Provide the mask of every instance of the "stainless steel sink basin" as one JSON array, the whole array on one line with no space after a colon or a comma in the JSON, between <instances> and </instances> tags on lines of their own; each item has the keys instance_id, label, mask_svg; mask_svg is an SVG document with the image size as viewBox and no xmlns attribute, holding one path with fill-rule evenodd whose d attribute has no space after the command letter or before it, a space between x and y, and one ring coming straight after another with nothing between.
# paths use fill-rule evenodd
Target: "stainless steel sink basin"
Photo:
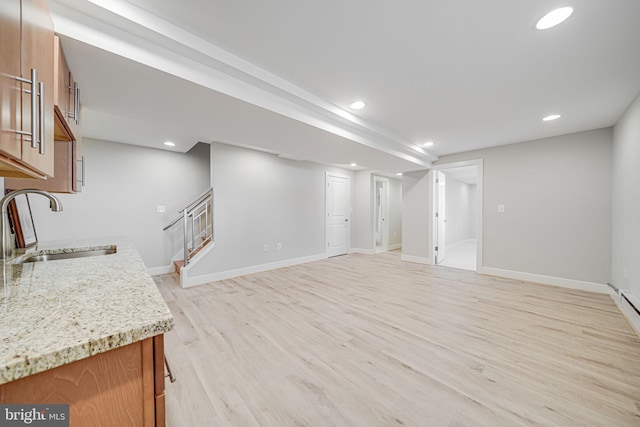
<instances>
[{"instance_id":1,"label":"stainless steel sink basin","mask_svg":"<svg viewBox=\"0 0 640 427\"><path fill-rule=\"evenodd\" d=\"M109 247L96 249L72 251L68 252L58 252L44 253L29 255L24 258L17 261L19 264L25 263L49 261L58 260L80 258L102 256L116 253L118 251L114 245Z\"/></svg>"}]
</instances>

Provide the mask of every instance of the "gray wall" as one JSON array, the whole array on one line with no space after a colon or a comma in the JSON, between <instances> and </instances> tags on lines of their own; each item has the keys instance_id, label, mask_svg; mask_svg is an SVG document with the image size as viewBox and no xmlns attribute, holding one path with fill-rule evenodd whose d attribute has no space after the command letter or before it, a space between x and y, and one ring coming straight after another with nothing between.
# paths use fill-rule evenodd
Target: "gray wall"
<instances>
[{"instance_id":1,"label":"gray wall","mask_svg":"<svg viewBox=\"0 0 640 427\"><path fill-rule=\"evenodd\" d=\"M30 197L34 220L40 241L55 241L59 240L122 237L129 239L135 243L148 269L168 265L172 256L180 249L179 233L161 231L190 200L208 188L210 184L209 149L208 144L199 144L186 154L90 139L83 140L83 151L86 161L86 185L80 194L59 194L64 210L59 213L52 213L45 198L37 196ZM166 206L166 213L157 213L157 205Z\"/></svg>"},{"instance_id":2,"label":"gray wall","mask_svg":"<svg viewBox=\"0 0 640 427\"><path fill-rule=\"evenodd\" d=\"M636 296L640 298L640 152L640 94L630 106L614 128L613 159L613 203L612 242L612 259L611 280L616 287L629 290Z\"/></svg>"},{"instance_id":3,"label":"gray wall","mask_svg":"<svg viewBox=\"0 0 640 427\"><path fill-rule=\"evenodd\" d=\"M389 247L396 247L402 244L402 210L403 206L402 195L402 181L399 179L389 179L389 207L388 211L389 241L388 240Z\"/></svg>"},{"instance_id":4,"label":"gray wall","mask_svg":"<svg viewBox=\"0 0 640 427\"><path fill-rule=\"evenodd\" d=\"M430 255L428 240L431 221L429 217L430 201L429 175L427 170L404 173L402 181L402 200L403 204L402 213L402 255L404 259L411 259L425 262L429 259Z\"/></svg>"},{"instance_id":5,"label":"gray wall","mask_svg":"<svg viewBox=\"0 0 640 427\"><path fill-rule=\"evenodd\" d=\"M373 240L373 230L374 213L372 209L373 199L372 184L373 186L373 178L370 171L358 171L355 173L354 192L353 200L354 199L352 223L352 247L354 250L369 251L373 250L374 245Z\"/></svg>"},{"instance_id":6,"label":"gray wall","mask_svg":"<svg viewBox=\"0 0 640 427\"><path fill-rule=\"evenodd\" d=\"M212 181L215 195L214 218L215 247L192 267L189 276L193 278L255 266L311 256L325 253L325 171L336 172L350 177L352 205L354 176L352 172L311 163L282 159L274 155L213 142L211 149ZM282 250L275 249L278 242L283 243ZM269 251L265 253L262 247L269 244Z\"/></svg>"},{"instance_id":7,"label":"gray wall","mask_svg":"<svg viewBox=\"0 0 640 427\"><path fill-rule=\"evenodd\" d=\"M611 247L611 171L613 133L611 128L603 129L502 146L441 157L437 164L484 158L483 263L486 267L599 283L609 282L611 264L610 255ZM496 212L499 204L505 205L505 213Z\"/></svg>"},{"instance_id":8,"label":"gray wall","mask_svg":"<svg viewBox=\"0 0 640 427\"><path fill-rule=\"evenodd\" d=\"M446 179L446 196L445 207L446 229L445 239L447 247L457 244L469 239L475 238L475 208L476 204L475 195L475 185L470 185L457 180L447 175L446 170L444 172Z\"/></svg>"}]
</instances>

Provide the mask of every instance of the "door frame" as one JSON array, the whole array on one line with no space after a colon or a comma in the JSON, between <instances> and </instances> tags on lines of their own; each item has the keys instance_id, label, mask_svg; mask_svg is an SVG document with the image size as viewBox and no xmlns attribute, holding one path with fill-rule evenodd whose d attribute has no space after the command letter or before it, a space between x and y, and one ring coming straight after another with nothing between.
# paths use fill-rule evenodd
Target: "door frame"
<instances>
[{"instance_id":1,"label":"door frame","mask_svg":"<svg viewBox=\"0 0 640 427\"><path fill-rule=\"evenodd\" d=\"M373 222L372 226L373 234L373 249L375 253L384 252L388 251L389 243L389 226L388 222L389 206L389 184L390 186L389 178L373 175L373 190L374 196L372 201L373 203ZM385 222L383 223L381 232L382 236L382 243L380 251L378 248L376 237L376 223L377 201L377 182L382 182L386 196L384 202L383 210L385 214Z\"/></svg>"},{"instance_id":2,"label":"door frame","mask_svg":"<svg viewBox=\"0 0 640 427\"><path fill-rule=\"evenodd\" d=\"M324 210L323 214L325 222L325 241L324 245L325 249L325 254L329 257L329 235L330 231L329 228L328 213L329 199L328 201L329 194L328 189L330 176L347 180L347 207L348 205L347 214L347 220L346 253L348 254L350 251L351 220L351 213L352 209L351 204L351 180L349 175L333 172L325 171L325 180L324 184L325 196Z\"/></svg>"},{"instance_id":3,"label":"door frame","mask_svg":"<svg viewBox=\"0 0 640 427\"><path fill-rule=\"evenodd\" d=\"M436 265L435 258L435 229L436 225L435 210L436 202L435 197L436 193L435 188L436 184L435 175L435 171L443 171L460 167L473 166L477 167L476 207L477 212L476 215L476 238L477 242L476 249L476 271L479 272L483 267L483 255L482 251L483 243L483 179L484 175L483 168L483 159L474 159L470 160L434 165L429 172L429 186L431 193L429 201L428 215L430 219L429 223L428 240L428 264Z\"/></svg>"}]
</instances>

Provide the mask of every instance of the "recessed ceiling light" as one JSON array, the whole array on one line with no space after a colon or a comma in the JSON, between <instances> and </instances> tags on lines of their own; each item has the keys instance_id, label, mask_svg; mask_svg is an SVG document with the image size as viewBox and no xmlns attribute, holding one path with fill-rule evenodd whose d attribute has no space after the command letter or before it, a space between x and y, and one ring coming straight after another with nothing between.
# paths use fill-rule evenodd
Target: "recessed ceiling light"
<instances>
[{"instance_id":1,"label":"recessed ceiling light","mask_svg":"<svg viewBox=\"0 0 640 427\"><path fill-rule=\"evenodd\" d=\"M164 141L164 145L172 147L175 146L175 143L174 143L170 141L166 141L165 143Z\"/></svg>"},{"instance_id":2,"label":"recessed ceiling light","mask_svg":"<svg viewBox=\"0 0 640 427\"><path fill-rule=\"evenodd\" d=\"M350 166L352 167L356 167L357 165L357 163L351 163Z\"/></svg>"},{"instance_id":3,"label":"recessed ceiling light","mask_svg":"<svg viewBox=\"0 0 640 427\"><path fill-rule=\"evenodd\" d=\"M428 141L423 144L424 147L430 147L435 145L436 144L432 141Z\"/></svg>"},{"instance_id":4,"label":"recessed ceiling light","mask_svg":"<svg viewBox=\"0 0 640 427\"><path fill-rule=\"evenodd\" d=\"M404 174L401 172L396 173L397 176L401 176Z\"/></svg>"},{"instance_id":5,"label":"recessed ceiling light","mask_svg":"<svg viewBox=\"0 0 640 427\"><path fill-rule=\"evenodd\" d=\"M357 110L364 108L366 104L362 101L358 100L359 101L354 101L350 106L352 109Z\"/></svg>"},{"instance_id":6,"label":"recessed ceiling light","mask_svg":"<svg viewBox=\"0 0 640 427\"><path fill-rule=\"evenodd\" d=\"M554 114L547 116L542 119L544 121L550 121L558 119L561 117L559 114Z\"/></svg>"},{"instance_id":7,"label":"recessed ceiling light","mask_svg":"<svg viewBox=\"0 0 640 427\"><path fill-rule=\"evenodd\" d=\"M552 11L548 13L537 22L536 28L540 30L548 29L558 25L570 17L573 11L573 7L562 7Z\"/></svg>"}]
</instances>

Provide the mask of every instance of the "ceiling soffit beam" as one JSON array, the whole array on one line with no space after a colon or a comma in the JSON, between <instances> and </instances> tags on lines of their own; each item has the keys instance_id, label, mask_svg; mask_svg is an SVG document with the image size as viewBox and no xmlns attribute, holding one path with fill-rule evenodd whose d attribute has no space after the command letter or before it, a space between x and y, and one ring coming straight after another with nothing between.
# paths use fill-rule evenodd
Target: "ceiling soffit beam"
<instances>
[{"instance_id":1,"label":"ceiling soffit beam","mask_svg":"<svg viewBox=\"0 0 640 427\"><path fill-rule=\"evenodd\" d=\"M119 0L89 0L91 4L74 2L69 0L53 0L51 6L56 32L60 34L162 71L216 91L288 117L424 167L428 167L438 158L415 144L406 142L386 130L369 123L313 94L174 25L132 5Z\"/></svg>"}]
</instances>

